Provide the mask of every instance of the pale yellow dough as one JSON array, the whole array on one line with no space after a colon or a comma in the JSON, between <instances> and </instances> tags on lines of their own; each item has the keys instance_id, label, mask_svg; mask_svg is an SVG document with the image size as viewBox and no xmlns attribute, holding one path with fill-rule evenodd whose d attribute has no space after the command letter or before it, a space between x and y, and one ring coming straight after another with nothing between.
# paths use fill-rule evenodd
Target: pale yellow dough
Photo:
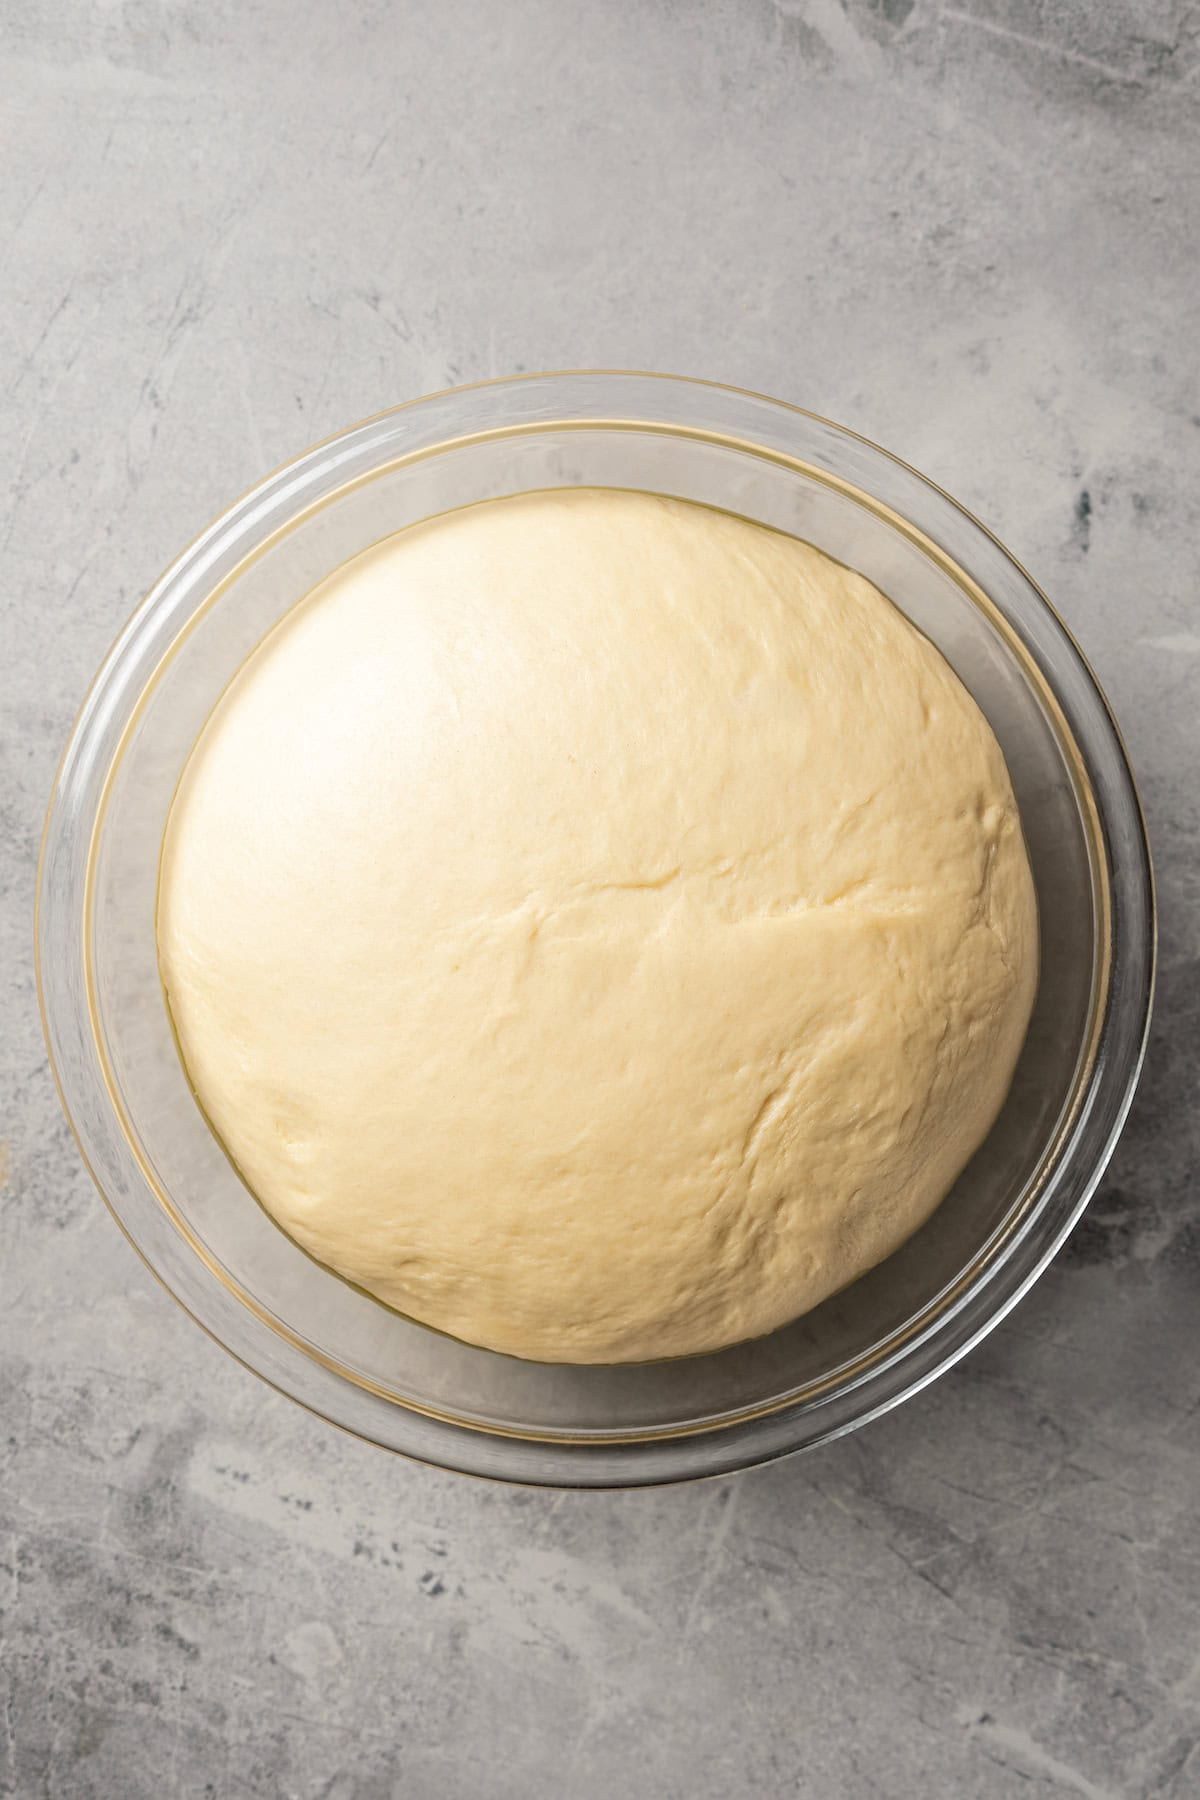
<instances>
[{"instance_id":1,"label":"pale yellow dough","mask_svg":"<svg viewBox=\"0 0 1200 1800\"><path fill-rule=\"evenodd\" d=\"M801 543L706 508L634 494L583 489L487 503L395 535L338 570L258 647L215 710L189 762L166 829L159 910L160 963L184 1058L199 1099L254 1194L304 1249L403 1312L470 1341L524 1357L569 1362L644 1360L709 1350L783 1325L887 1256L927 1218L989 1129L1008 1087L1035 994L1037 930L1033 887L1009 778L993 733L945 661L873 586Z\"/></svg>"}]
</instances>

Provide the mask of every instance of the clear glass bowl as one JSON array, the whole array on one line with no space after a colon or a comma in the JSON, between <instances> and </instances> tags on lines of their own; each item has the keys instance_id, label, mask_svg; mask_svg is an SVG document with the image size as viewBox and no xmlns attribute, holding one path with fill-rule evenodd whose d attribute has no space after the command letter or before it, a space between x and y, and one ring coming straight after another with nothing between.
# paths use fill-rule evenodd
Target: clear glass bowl
<instances>
[{"instance_id":1,"label":"clear glass bowl","mask_svg":"<svg viewBox=\"0 0 1200 1800\"><path fill-rule=\"evenodd\" d=\"M73 729L50 802L39 882L39 977L48 1047L68 1116L101 1193L150 1269L203 1327L248 1366L318 1414L382 1446L474 1475L566 1486L639 1485L721 1473L828 1440L888 1408L947 1368L1006 1313L1046 1265L1084 1207L1110 1154L1133 1093L1149 1018L1155 942L1152 878L1141 811L1117 729L1086 663L1042 594L991 535L936 487L880 449L818 417L746 392L650 374L586 372L522 377L434 395L352 427L269 477L202 534L151 590L106 658ZM1037 883L1042 933L1041 992L1010 1097L989 1138L930 1222L889 1261L785 1330L710 1356L623 1368L531 1364L471 1347L399 1317L308 1259L251 1199L203 1122L177 1057L156 967L153 909L165 816L185 758L224 684L279 616L338 564L401 526L488 496L578 484L649 490L711 504L803 537L871 578L938 645L990 719L1012 772Z\"/></svg>"}]
</instances>

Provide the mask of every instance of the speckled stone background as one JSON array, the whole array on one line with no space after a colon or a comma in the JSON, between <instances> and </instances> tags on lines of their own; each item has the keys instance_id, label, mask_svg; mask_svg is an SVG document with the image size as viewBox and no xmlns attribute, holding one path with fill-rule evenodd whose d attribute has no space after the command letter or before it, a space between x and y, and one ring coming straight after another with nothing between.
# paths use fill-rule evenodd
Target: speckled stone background
<instances>
[{"instance_id":1,"label":"speckled stone background","mask_svg":"<svg viewBox=\"0 0 1200 1800\"><path fill-rule=\"evenodd\" d=\"M0 523L0 1132L3 1138L3 1688L0 1791L23 1796L516 1800L762 1796L1189 1800L1200 1792L1200 1223L1197 1219L1200 774L1200 12L1174 0L640 0L9 0L0 11L0 466L9 490ZM526 368L585 364L661 367L751 385L824 411L898 450L982 513L1042 581L1084 642L1123 722L1149 811L1160 879L1162 959L1156 1033L1132 1123L1091 1214L1039 1288L976 1354L917 1400L841 1445L716 1486L590 1498L490 1489L391 1460L314 1421L225 1359L146 1276L91 1189L57 1109L37 1021L30 944L37 838L55 763L79 699L111 636L154 575L212 514L270 466L354 417L446 383Z\"/></svg>"}]
</instances>

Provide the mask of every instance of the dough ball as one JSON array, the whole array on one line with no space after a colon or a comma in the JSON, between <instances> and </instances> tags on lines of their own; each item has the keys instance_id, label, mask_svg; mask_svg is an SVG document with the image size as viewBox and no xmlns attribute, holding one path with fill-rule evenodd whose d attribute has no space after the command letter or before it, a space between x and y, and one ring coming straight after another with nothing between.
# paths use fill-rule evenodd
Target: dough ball
<instances>
[{"instance_id":1,"label":"dough ball","mask_svg":"<svg viewBox=\"0 0 1200 1800\"><path fill-rule=\"evenodd\" d=\"M1008 1089L1035 995L1037 935L1034 889L1004 758L983 716L941 656L872 585L803 543L712 509L612 490L559 490L481 504L401 532L353 559L292 610L248 660L212 714L188 762L165 832L158 922L161 969L187 1071L206 1112L254 1195L305 1250L402 1312L481 1346L548 1362L632 1361L707 1351L782 1326L886 1257L929 1216L989 1129Z\"/></svg>"}]
</instances>

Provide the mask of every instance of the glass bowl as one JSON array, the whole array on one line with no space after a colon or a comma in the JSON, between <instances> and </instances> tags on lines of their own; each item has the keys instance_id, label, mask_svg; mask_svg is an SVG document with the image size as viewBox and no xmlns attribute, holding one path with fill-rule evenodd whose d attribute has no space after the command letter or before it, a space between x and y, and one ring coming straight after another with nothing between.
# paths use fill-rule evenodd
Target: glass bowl
<instances>
[{"instance_id":1,"label":"glass bowl","mask_svg":"<svg viewBox=\"0 0 1200 1800\"><path fill-rule=\"evenodd\" d=\"M282 1391L360 1437L437 1465L483 1476L562 1486L640 1485L718 1474L826 1441L887 1409L946 1369L1007 1312L1053 1256L1094 1190L1130 1103L1149 1021L1155 941L1152 876L1140 807L1115 723L1079 650L1038 589L991 535L934 485L864 439L792 406L708 383L634 373L584 372L525 376L436 394L355 425L271 475L202 534L156 584L113 646L84 704L64 755L49 808L39 880L38 975L51 1062L83 1156L118 1221L151 1270L216 1341ZM1004 749L1021 810L1040 901L1042 986L1010 1096L989 1138L928 1224L888 1261L786 1329L710 1356L617 1368L534 1364L471 1347L398 1316L316 1264L276 1227L244 1188L198 1112L176 1052L156 966L154 918L158 856L167 810L188 751L226 682L281 614L341 562L404 525L487 497L578 484L647 490L707 503L800 536L868 576L934 641L976 698Z\"/></svg>"}]
</instances>

